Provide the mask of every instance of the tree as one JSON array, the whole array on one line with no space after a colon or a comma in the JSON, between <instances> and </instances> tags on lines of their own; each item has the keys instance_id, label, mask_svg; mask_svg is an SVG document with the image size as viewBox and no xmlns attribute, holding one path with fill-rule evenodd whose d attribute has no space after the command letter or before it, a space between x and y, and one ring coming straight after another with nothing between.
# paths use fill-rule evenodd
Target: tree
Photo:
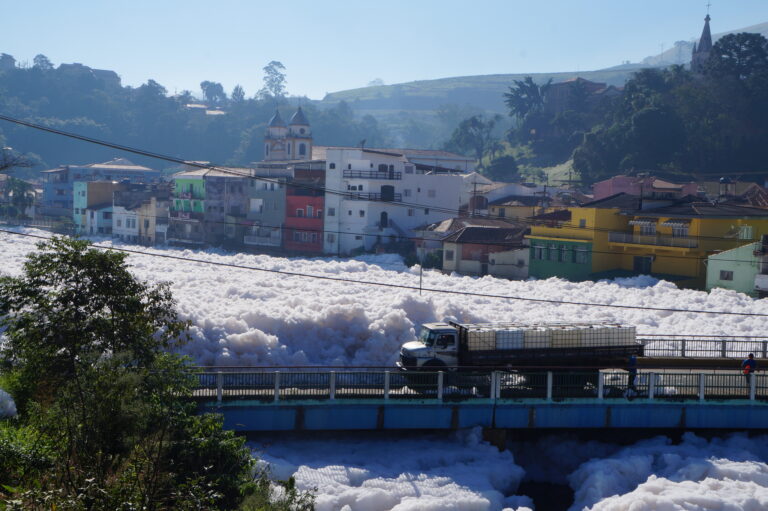
<instances>
[{"instance_id":1,"label":"tree","mask_svg":"<svg viewBox=\"0 0 768 511\"><path fill-rule=\"evenodd\" d=\"M706 64L706 74L715 77L731 77L743 80L757 73L768 71L768 40L760 34L754 33L739 33L725 35L714 44Z\"/></svg>"},{"instance_id":2,"label":"tree","mask_svg":"<svg viewBox=\"0 0 768 511\"><path fill-rule=\"evenodd\" d=\"M516 117L520 121L532 114L540 112L543 108L546 99L546 95L552 81L551 79L545 84L540 86L533 81L532 77L528 76L521 80L514 80L514 86L509 87L509 92L504 93L505 103L510 111L510 116Z\"/></svg>"},{"instance_id":3,"label":"tree","mask_svg":"<svg viewBox=\"0 0 768 511\"><path fill-rule=\"evenodd\" d=\"M278 99L284 97L286 92L286 76L284 72L285 68L281 62L277 61L272 61L263 68L264 74L264 85L257 94L260 99L266 99L271 98Z\"/></svg>"},{"instance_id":4,"label":"tree","mask_svg":"<svg viewBox=\"0 0 768 511\"><path fill-rule=\"evenodd\" d=\"M31 167L32 165L29 159L13 150L11 147L4 147L0 149L0 173L9 171L14 168Z\"/></svg>"},{"instance_id":5,"label":"tree","mask_svg":"<svg viewBox=\"0 0 768 511\"><path fill-rule=\"evenodd\" d=\"M482 159L486 152L493 144L494 140L492 136L493 129L498 121L501 120L501 116L497 115L485 121L481 115L476 115L462 121L454 131L449 140L445 145L446 150L454 150L462 153L473 152L479 164L482 164Z\"/></svg>"},{"instance_id":6,"label":"tree","mask_svg":"<svg viewBox=\"0 0 768 511\"><path fill-rule=\"evenodd\" d=\"M200 86L206 101L207 101L212 105L217 105L225 103L227 98L221 83L216 82L206 81L201 82Z\"/></svg>"},{"instance_id":7,"label":"tree","mask_svg":"<svg viewBox=\"0 0 768 511\"><path fill-rule=\"evenodd\" d=\"M34 57L33 62L33 68L43 71L49 71L53 69L53 66L49 59L43 54L39 54Z\"/></svg>"},{"instance_id":8,"label":"tree","mask_svg":"<svg viewBox=\"0 0 768 511\"><path fill-rule=\"evenodd\" d=\"M33 205L35 196L33 188L31 184L23 180L10 177L5 189L5 200L12 208L14 215L18 218L24 218L26 209Z\"/></svg>"},{"instance_id":9,"label":"tree","mask_svg":"<svg viewBox=\"0 0 768 511\"><path fill-rule=\"evenodd\" d=\"M242 103L245 99L245 93L243 87L238 84L233 89L231 95L231 99L233 103Z\"/></svg>"}]
</instances>

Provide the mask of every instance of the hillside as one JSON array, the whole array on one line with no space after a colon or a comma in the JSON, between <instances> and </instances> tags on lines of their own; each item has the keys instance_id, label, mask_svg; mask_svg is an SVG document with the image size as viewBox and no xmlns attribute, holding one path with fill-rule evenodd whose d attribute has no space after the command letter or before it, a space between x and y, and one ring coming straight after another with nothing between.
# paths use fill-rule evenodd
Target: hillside
<instances>
[{"instance_id":1,"label":"hillside","mask_svg":"<svg viewBox=\"0 0 768 511\"><path fill-rule=\"evenodd\" d=\"M624 64L597 71L541 73L523 73L467 76L417 81L398 84L367 87L330 93L319 102L319 106L333 106L344 100L354 108L356 115L371 114L388 124L395 122L405 112L418 118L430 117L441 106L449 104L467 106L474 110L495 113L506 113L502 95L514 80L532 76L536 82L543 83L551 78L555 83L579 76L589 80L622 86L633 72L644 67L661 67L673 64L687 64L690 59L693 41L678 41L675 46L658 55L646 57L639 63ZM744 32L756 32L768 37L768 22L712 35L714 40L731 33Z\"/></svg>"}]
</instances>

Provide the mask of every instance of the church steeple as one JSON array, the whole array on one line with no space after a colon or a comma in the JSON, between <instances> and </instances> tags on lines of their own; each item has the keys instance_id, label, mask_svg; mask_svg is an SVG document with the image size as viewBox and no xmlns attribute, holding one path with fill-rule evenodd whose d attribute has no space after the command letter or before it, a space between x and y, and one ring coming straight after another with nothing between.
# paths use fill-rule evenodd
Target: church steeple
<instances>
[{"instance_id":1,"label":"church steeple","mask_svg":"<svg viewBox=\"0 0 768 511\"><path fill-rule=\"evenodd\" d=\"M691 63L691 70L694 72L699 73L703 72L707 60L708 60L712 47L712 40L709 22L711 19L708 13L706 14L704 27L698 44L694 44Z\"/></svg>"}]
</instances>

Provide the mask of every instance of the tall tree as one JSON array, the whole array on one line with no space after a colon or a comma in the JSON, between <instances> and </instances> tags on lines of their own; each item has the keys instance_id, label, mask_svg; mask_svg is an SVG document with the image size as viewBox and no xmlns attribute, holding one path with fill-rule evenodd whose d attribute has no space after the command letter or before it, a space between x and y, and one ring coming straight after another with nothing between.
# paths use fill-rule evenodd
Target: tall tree
<instances>
[{"instance_id":1,"label":"tall tree","mask_svg":"<svg viewBox=\"0 0 768 511\"><path fill-rule=\"evenodd\" d=\"M725 35L715 43L706 64L706 73L715 77L731 77L743 80L755 74L768 72L768 40L760 34L754 33L739 33Z\"/></svg>"},{"instance_id":2,"label":"tall tree","mask_svg":"<svg viewBox=\"0 0 768 511\"><path fill-rule=\"evenodd\" d=\"M498 121L501 120L501 116L496 115L491 118L486 120L480 115L476 115L462 121L454 131L449 140L445 145L446 149L453 150L463 153L474 153L479 165L482 165L482 159L486 152L493 146L494 140L492 133Z\"/></svg>"},{"instance_id":3,"label":"tall tree","mask_svg":"<svg viewBox=\"0 0 768 511\"><path fill-rule=\"evenodd\" d=\"M226 94L221 83L209 81L205 81L201 82L200 87L207 102L212 105L219 105L225 103L227 98Z\"/></svg>"},{"instance_id":4,"label":"tall tree","mask_svg":"<svg viewBox=\"0 0 768 511\"><path fill-rule=\"evenodd\" d=\"M262 99L272 98L277 99L284 97L286 93L286 76L284 72L285 68L281 62L277 61L272 61L263 68L264 74L264 86L258 91L258 97Z\"/></svg>"},{"instance_id":5,"label":"tall tree","mask_svg":"<svg viewBox=\"0 0 768 511\"><path fill-rule=\"evenodd\" d=\"M53 69L53 66L51 62L44 54L39 54L34 57L33 62L33 68L43 71L49 71Z\"/></svg>"},{"instance_id":6,"label":"tall tree","mask_svg":"<svg viewBox=\"0 0 768 511\"><path fill-rule=\"evenodd\" d=\"M245 99L245 93L243 87L238 84L233 89L231 95L231 99L233 103L242 103Z\"/></svg>"},{"instance_id":7,"label":"tall tree","mask_svg":"<svg viewBox=\"0 0 768 511\"><path fill-rule=\"evenodd\" d=\"M543 85L537 85L529 75L522 80L513 80L514 85L509 88L509 92L504 93L505 103L509 109L511 116L515 117L520 121L531 114L540 112L543 108L546 99L546 95L552 81L551 79Z\"/></svg>"}]
</instances>

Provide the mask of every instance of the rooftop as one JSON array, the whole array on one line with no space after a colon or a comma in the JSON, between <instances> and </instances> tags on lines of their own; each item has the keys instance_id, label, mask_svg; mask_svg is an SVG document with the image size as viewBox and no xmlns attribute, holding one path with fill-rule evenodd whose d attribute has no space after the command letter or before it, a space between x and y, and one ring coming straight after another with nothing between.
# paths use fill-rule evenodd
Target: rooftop
<instances>
[{"instance_id":1,"label":"rooftop","mask_svg":"<svg viewBox=\"0 0 768 511\"><path fill-rule=\"evenodd\" d=\"M512 246L523 246L524 235L530 230L527 226L501 227L483 226L468 226L442 239L443 242L463 243L492 244L500 244Z\"/></svg>"}]
</instances>

